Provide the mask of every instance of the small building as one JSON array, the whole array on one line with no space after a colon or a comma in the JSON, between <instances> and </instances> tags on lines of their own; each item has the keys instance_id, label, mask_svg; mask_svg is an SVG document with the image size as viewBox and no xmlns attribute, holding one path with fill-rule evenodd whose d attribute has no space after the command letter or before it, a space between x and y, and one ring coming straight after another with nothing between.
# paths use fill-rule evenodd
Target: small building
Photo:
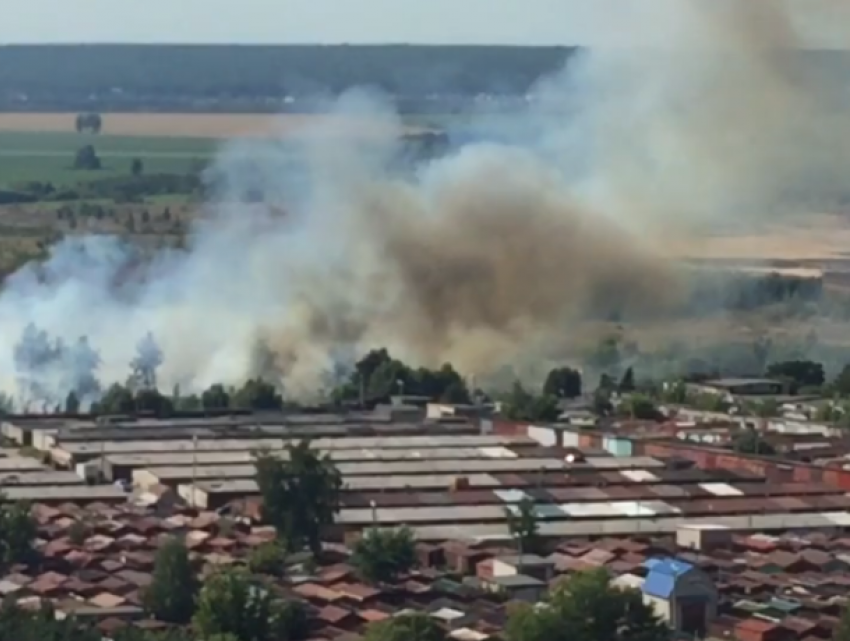
<instances>
[{"instance_id":1,"label":"small building","mask_svg":"<svg viewBox=\"0 0 850 641\"><path fill-rule=\"evenodd\" d=\"M732 536L732 530L726 526L713 524L685 524L678 527L676 531L676 542L678 547L702 551L727 546L731 544Z\"/></svg>"},{"instance_id":2,"label":"small building","mask_svg":"<svg viewBox=\"0 0 850 641\"><path fill-rule=\"evenodd\" d=\"M492 561L492 577L499 577L523 574L548 583L553 577L555 572L555 562L534 554L525 554L521 555L508 555L496 557Z\"/></svg>"},{"instance_id":3,"label":"small building","mask_svg":"<svg viewBox=\"0 0 850 641\"><path fill-rule=\"evenodd\" d=\"M510 600L524 601L530 603L537 603L545 597L548 587L547 583L536 578L523 574L512 574L514 575L495 576L485 579L481 579L481 585L483 589L504 595Z\"/></svg>"},{"instance_id":4,"label":"small building","mask_svg":"<svg viewBox=\"0 0 850 641\"><path fill-rule=\"evenodd\" d=\"M718 592L716 586L706 574L692 564L672 558L657 558L648 560L643 566L649 571L641 588L646 603L652 606L658 615L667 621L670 627L676 632L704 638L709 626L717 616Z\"/></svg>"}]
</instances>

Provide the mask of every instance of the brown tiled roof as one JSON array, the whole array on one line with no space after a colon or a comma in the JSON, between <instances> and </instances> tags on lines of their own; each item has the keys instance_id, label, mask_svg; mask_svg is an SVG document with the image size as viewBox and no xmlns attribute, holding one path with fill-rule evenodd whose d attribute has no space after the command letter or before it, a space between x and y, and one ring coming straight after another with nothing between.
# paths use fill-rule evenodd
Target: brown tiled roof
<instances>
[{"instance_id":1,"label":"brown tiled roof","mask_svg":"<svg viewBox=\"0 0 850 641\"><path fill-rule=\"evenodd\" d=\"M338 623L348 617L354 616L352 612L343 608L328 604L319 610L316 616L322 620L334 624Z\"/></svg>"}]
</instances>

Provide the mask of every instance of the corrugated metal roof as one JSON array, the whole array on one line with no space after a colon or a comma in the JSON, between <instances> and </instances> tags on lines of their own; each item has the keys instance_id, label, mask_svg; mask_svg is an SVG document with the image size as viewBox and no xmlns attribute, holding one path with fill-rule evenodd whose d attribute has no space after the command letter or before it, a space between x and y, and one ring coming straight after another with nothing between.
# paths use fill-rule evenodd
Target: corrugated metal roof
<instances>
[{"instance_id":1,"label":"corrugated metal roof","mask_svg":"<svg viewBox=\"0 0 850 641\"><path fill-rule=\"evenodd\" d=\"M664 517L660 516L650 519L567 520L555 521L544 521L540 523L540 534L546 536L593 536L621 534L632 535L655 533L671 533L684 524L696 525L703 524L724 526L734 530L749 531L781 530L797 528L832 527L850 527L850 514L843 512L829 513L815 513L737 516L715 516L700 518ZM469 523L414 527L417 537L427 540L460 540L493 539L508 540L510 536L506 524Z\"/></svg>"},{"instance_id":2,"label":"corrugated metal roof","mask_svg":"<svg viewBox=\"0 0 850 641\"><path fill-rule=\"evenodd\" d=\"M660 468L664 468L664 463L654 458L637 456L639 457L590 457L586 458L584 464L573 464L573 467L579 468L585 465L597 469L637 469Z\"/></svg>"},{"instance_id":3,"label":"corrugated metal roof","mask_svg":"<svg viewBox=\"0 0 850 641\"><path fill-rule=\"evenodd\" d=\"M654 482L658 482L659 480L658 476L647 470L624 470L621 474L629 480L640 483Z\"/></svg>"},{"instance_id":4,"label":"corrugated metal roof","mask_svg":"<svg viewBox=\"0 0 850 641\"><path fill-rule=\"evenodd\" d=\"M740 496L744 493L729 484L724 483L701 483L700 486L708 492L717 496Z\"/></svg>"}]
</instances>

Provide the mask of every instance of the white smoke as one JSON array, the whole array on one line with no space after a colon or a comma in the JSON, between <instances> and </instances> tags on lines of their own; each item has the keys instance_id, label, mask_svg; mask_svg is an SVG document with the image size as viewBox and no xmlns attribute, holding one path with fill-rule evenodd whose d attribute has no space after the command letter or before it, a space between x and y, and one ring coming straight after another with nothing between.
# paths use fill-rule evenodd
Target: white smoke
<instances>
[{"instance_id":1,"label":"white smoke","mask_svg":"<svg viewBox=\"0 0 850 641\"><path fill-rule=\"evenodd\" d=\"M471 374L498 367L521 353L542 354L569 331L569 322L603 296L632 308L662 305L675 296L679 276L667 257L664 238L672 232L696 233L703 226L791 213L812 193L825 202L842 197L850 161L850 129L843 125L848 95L829 68L792 50L804 45L798 12L805 10L807 30L821 18L831 22L833 40L847 41L825 5L794 10L778 2L706 2L666 1L656 47L591 49L570 62L563 72L542 81L528 110L501 116L506 130L537 132L525 145L476 143L434 162L412 177L386 170L403 124L382 99L362 92L347 93L334 108L351 130L309 131L295 143L235 143L224 150L215 167L219 190L203 221L194 227L188 251L160 253L139 284L121 280L129 249L113 238L61 241L43 266L25 268L8 281L0 299L0 379L7 390L18 384L12 348L29 322L68 343L85 334L101 354L100 379L124 381L139 340L152 331L165 357L156 377L160 388L200 389L214 383L237 384L257 371L257 342L269 347L292 392L313 390L341 353L352 354L385 345L412 361L433 365L448 360ZM261 193L266 204L243 204L247 195Z\"/></svg>"}]
</instances>

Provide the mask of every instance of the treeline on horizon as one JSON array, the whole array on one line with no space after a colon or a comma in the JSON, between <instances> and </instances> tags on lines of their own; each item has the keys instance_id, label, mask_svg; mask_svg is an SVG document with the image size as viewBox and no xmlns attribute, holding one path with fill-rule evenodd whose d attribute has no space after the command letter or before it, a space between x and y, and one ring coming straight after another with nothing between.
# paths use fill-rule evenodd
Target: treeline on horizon
<instances>
[{"instance_id":1,"label":"treeline on horizon","mask_svg":"<svg viewBox=\"0 0 850 641\"><path fill-rule=\"evenodd\" d=\"M310 100L336 95L354 86L377 87L395 97L400 111L427 112L430 103L437 114L452 110L452 99L468 98L484 93L521 96L542 76L558 70L577 49L560 47L376 45L291 45L273 46L181 45L9 45L0 47L0 111L46 111L92 109L107 111L299 111L310 107Z\"/></svg>"}]
</instances>

